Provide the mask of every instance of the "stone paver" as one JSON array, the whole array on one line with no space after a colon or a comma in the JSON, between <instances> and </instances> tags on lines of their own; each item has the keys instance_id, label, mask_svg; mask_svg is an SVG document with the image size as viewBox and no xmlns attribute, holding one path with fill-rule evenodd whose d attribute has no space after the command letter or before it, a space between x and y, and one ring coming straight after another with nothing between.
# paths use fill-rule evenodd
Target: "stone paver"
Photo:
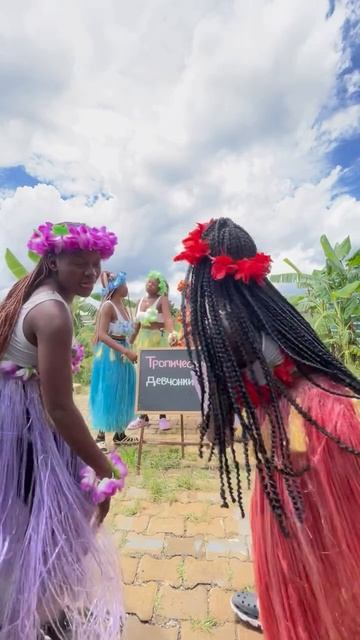
<instances>
[{"instance_id":1,"label":"stone paver","mask_svg":"<svg viewBox=\"0 0 360 640\"><path fill-rule=\"evenodd\" d=\"M157 559L150 556L145 556L140 559L137 577L137 582L142 583L149 581L165 582L174 587L180 587L182 583L182 559L176 557L169 559Z\"/></svg>"},{"instance_id":2,"label":"stone paver","mask_svg":"<svg viewBox=\"0 0 360 640\"><path fill-rule=\"evenodd\" d=\"M162 552L164 544L164 534L159 534L151 536L129 533L125 544L122 549L122 553L126 555L140 555L147 554L156 556L160 556Z\"/></svg>"},{"instance_id":3,"label":"stone paver","mask_svg":"<svg viewBox=\"0 0 360 640\"><path fill-rule=\"evenodd\" d=\"M230 585L237 590L240 590L244 588L252 588L254 585L254 575L253 564L250 562L243 562L239 559L231 558L229 562L230 571L229 571L231 579L229 587Z\"/></svg>"},{"instance_id":4,"label":"stone paver","mask_svg":"<svg viewBox=\"0 0 360 640\"><path fill-rule=\"evenodd\" d=\"M195 625L190 622L183 622L181 629L181 640L236 640L236 631L235 624L228 623L214 627L209 631L203 631Z\"/></svg>"},{"instance_id":5,"label":"stone paver","mask_svg":"<svg viewBox=\"0 0 360 640\"><path fill-rule=\"evenodd\" d=\"M218 486L217 461L206 468L206 458L200 463L197 458L197 447L186 449L184 462L179 463L179 469L159 470L159 476L170 477L177 473L191 475L192 471L202 469L200 476L209 478L204 483L201 479L201 490L177 490L172 503L151 501L151 490L142 489L131 465L126 490L114 498L107 522L119 551L119 565L123 575L125 604L128 620L123 640L261 640L264 636L237 623L229 601L234 590L253 586L254 581L251 559L251 534L249 516L250 493L244 484L244 501L246 518L242 519L237 505L225 509L221 508ZM197 418L185 416L187 437L198 439L195 430ZM172 430L166 437L179 441L179 419L171 416ZM146 435L147 440L155 442L159 436L155 428L149 428ZM76 401L86 407L88 402L85 394L76 395ZM150 454L148 448L143 460L143 469ZM158 415L150 415L150 419L157 425ZM154 455L158 455L159 449L153 446ZM166 446L160 451L166 454ZM197 480L194 472L194 487Z\"/></svg>"},{"instance_id":6,"label":"stone paver","mask_svg":"<svg viewBox=\"0 0 360 640\"><path fill-rule=\"evenodd\" d=\"M120 569L122 573L123 580L125 584L131 584L134 582L139 562L140 559L124 556L120 560Z\"/></svg>"},{"instance_id":7,"label":"stone paver","mask_svg":"<svg viewBox=\"0 0 360 640\"><path fill-rule=\"evenodd\" d=\"M250 628L248 628L240 624L236 624L236 640L262 640L264 636L261 633Z\"/></svg>"},{"instance_id":8,"label":"stone paver","mask_svg":"<svg viewBox=\"0 0 360 640\"><path fill-rule=\"evenodd\" d=\"M169 619L188 620L192 618L205 618L207 615L207 592L204 586L199 586L192 590L175 589L169 586L164 586L160 588L159 597L159 603L158 612L159 616L164 617Z\"/></svg>"},{"instance_id":9,"label":"stone paver","mask_svg":"<svg viewBox=\"0 0 360 640\"><path fill-rule=\"evenodd\" d=\"M115 525L117 530L124 531L133 531L137 533L142 533L147 529L149 522L149 516L131 516L131 517L120 515L115 518Z\"/></svg>"},{"instance_id":10,"label":"stone paver","mask_svg":"<svg viewBox=\"0 0 360 640\"><path fill-rule=\"evenodd\" d=\"M133 486L131 486L127 489L126 494L126 499L129 500L140 499L146 500L148 497L148 492L144 489Z\"/></svg>"},{"instance_id":11,"label":"stone paver","mask_svg":"<svg viewBox=\"0 0 360 640\"><path fill-rule=\"evenodd\" d=\"M240 517L238 518L234 517L234 515L229 515L228 517L224 518L224 522L225 532L227 538L231 538L238 537L241 529L241 521Z\"/></svg>"},{"instance_id":12,"label":"stone paver","mask_svg":"<svg viewBox=\"0 0 360 640\"><path fill-rule=\"evenodd\" d=\"M234 614L230 606L229 602L232 595L234 591L225 591L219 588L212 588L209 593L209 616L217 620L222 623L234 621Z\"/></svg>"},{"instance_id":13,"label":"stone paver","mask_svg":"<svg viewBox=\"0 0 360 640\"><path fill-rule=\"evenodd\" d=\"M226 587L229 581L229 569L227 563L221 559L213 560L200 560L189 557L185 559L184 566L184 586L190 589L199 584L217 585L222 587Z\"/></svg>"},{"instance_id":14,"label":"stone paver","mask_svg":"<svg viewBox=\"0 0 360 640\"><path fill-rule=\"evenodd\" d=\"M129 616L125 628L124 640L177 640L178 638L179 632L177 627L167 628L163 628L157 625L141 623L136 616Z\"/></svg>"},{"instance_id":15,"label":"stone paver","mask_svg":"<svg viewBox=\"0 0 360 640\"><path fill-rule=\"evenodd\" d=\"M201 522L192 522L191 520L187 521L186 528L186 536L205 535L210 536L219 537L223 536L225 532L224 526L224 522L222 518L212 518L207 521Z\"/></svg>"},{"instance_id":16,"label":"stone paver","mask_svg":"<svg viewBox=\"0 0 360 640\"><path fill-rule=\"evenodd\" d=\"M166 536L165 541L164 550L165 556L189 556L200 557L204 554L205 544L203 537L183 538L180 537Z\"/></svg>"},{"instance_id":17,"label":"stone paver","mask_svg":"<svg viewBox=\"0 0 360 640\"><path fill-rule=\"evenodd\" d=\"M188 516L191 514L195 516L199 516L205 512L210 506L210 504L203 503L199 502L177 502L171 505L164 505L160 513L161 517L166 518L173 518L177 516Z\"/></svg>"},{"instance_id":18,"label":"stone paver","mask_svg":"<svg viewBox=\"0 0 360 640\"><path fill-rule=\"evenodd\" d=\"M128 613L137 615L140 620L145 621L150 621L153 615L154 607L158 586L156 582L139 585L124 585L124 596L126 612Z\"/></svg>"},{"instance_id":19,"label":"stone paver","mask_svg":"<svg viewBox=\"0 0 360 640\"><path fill-rule=\"evenodd\" d=\"M156 516L151 518L148 528L147 533L149 534L164 533L173 534L177 536L182 536L184 533L184 517L171 517L173 518L158 517Z\"/></svg>"},{"instance_id":20,"label":"stone paver","mask_svg":"<svg viewBox=\"0 0 360 640\"><path fill-rule=\"evenodd\" d=\"M221 557L237 557L243 560L248 559L247 542L241 538L225 539L227 538L210 538L205 544L206 557L211 560L214 556Z\"/></svg>"},{"instance_id":21,"label":"stone paver","mask_svg":"<svg viewBox=\"0 0 360 640\"><path fill-rule=\"evenodd\" d=\"M139 512L143 515L150 515L148 516L158 515L162 514L164 507L161 503L157 503L145 501L141 501L139 507ZM171 504L170 508L170 512L171 512L172 506ZM174 515L173 515L169 517L174 517Z\"/></svg>"}]
</instances>

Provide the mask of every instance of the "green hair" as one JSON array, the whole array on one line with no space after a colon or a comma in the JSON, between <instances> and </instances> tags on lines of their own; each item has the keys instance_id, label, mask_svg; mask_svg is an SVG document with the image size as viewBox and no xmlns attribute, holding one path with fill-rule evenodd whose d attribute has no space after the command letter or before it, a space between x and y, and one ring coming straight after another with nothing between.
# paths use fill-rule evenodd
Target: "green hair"
<instances>
[{"instance_id":1,"label":"green hair","mask_svg":"<svg viewBox=\"0 0 360 640\"><path fill-rule=\"evenodd\" d=\"M169 288L167 282L163 276L159 271L150 271L147 276L147 281L152 280L154 280L158 282L158 290L161 296L165 295L164 296L168 295Z\"/></svg>"}]
</instances>

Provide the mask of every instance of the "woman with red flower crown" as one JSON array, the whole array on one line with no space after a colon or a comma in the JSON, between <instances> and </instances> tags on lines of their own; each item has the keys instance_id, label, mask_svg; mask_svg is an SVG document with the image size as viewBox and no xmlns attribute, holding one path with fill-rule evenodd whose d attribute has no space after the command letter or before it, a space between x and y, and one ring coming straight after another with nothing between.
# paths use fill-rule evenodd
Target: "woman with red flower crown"
<instances>
[{"instance_id":1,"label":"woman with red flower crown","mask_svg":"<svg viewBox=\"0 0 360 640\"><path fill-rule=\"evenodd\" d=\"M257 474L251 510L251 519L256 582L262 626L267 640L350 640L360 638L360 508L360 415L357 401L360 397L360 381L330 353L307 322L267 279L271 263L270 257L258 252L254 241L246 231L229 219L221 218L199 226L183 240L184 250L174 260L186 260L190 265L186 280L186 295L183 299L183 318L189 313L193 349L188 345L200 389L203 423L201 437L211 437L219 453L220 492L224 508L237 501L244 516L239 464L235 453L233 429L229 428L235 414L241 422L245 465L250 479L249 441L255 457ZM257 627L258 610L255 596L238 593L231 604L243 619Z\"/></svg>"}]
</instances>

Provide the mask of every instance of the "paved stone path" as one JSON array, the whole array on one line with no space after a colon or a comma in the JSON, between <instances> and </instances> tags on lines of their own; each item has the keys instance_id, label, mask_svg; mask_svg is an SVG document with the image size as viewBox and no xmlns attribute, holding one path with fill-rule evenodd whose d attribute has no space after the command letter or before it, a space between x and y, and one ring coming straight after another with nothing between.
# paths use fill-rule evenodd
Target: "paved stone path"
<instances>
[{"instance_id":1,"label":"paved stone path","mask_svg":"<svg viewBox=\"0 0 360 640\"><path fill-rule=\"evenodd\" d=\"M238 623L228 601L235 590L253 587L254 582L251 558L251 545L249 519L242 520L238 508L221 509L219 493L213 493L217 484L215 471L209 474L209 491L177 491L174 503L152 501L148 491L138 487L135 476L129 476L126 491L113 499L111 512L107 520L107 526L111 528L119 551L119 565L123 576L125 607L128 615L124 640L261 640L262 636ZM197 440L196 421L187 418L185 426L188 439ZM179 439L179 420L172 419L172 430L165 435L170 442ZM87 396L81 395L76 398L80 408L87 416ZM158 435L153 428L146 431L146 441L156 441ZM249 492L245 491L246 510L248 514ZM190 451L186 450L186 458L190 459ZM199 468L198 461L193 468Z\"/></svg>"},{"instance_id":2,"label":"paved stone path","mask_svg":"<svg viewBox=\"0 0 360 640\"><path fill-rule=\"evenodd\" d=\"M228 601L235 590L253 587L253 569L250 557L250 533L248 520L241 520L237 509L224 510L219 505L219 496L205 492L182 492L174 504L149 502L146 490L130 487L123 496L114 502L110 522L119 550L119 560L125 585L125 600L128 619L125 640L200 640L204 638L216 640L259 640L260 636L255 632L236 623ZM137 515L122 515L132 510L136 500Z\"/></svg>"}]
</instances>

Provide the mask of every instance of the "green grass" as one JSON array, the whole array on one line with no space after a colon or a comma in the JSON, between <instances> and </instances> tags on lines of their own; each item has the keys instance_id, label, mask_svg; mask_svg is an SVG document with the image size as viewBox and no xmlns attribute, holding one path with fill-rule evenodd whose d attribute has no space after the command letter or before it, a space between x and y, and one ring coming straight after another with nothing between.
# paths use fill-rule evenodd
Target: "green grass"
<instances>
[{"instance_id":1,"label":"green grass","mask_svg":"<svg viewBox=\"0 0 360 640\"><path fill-rule=\"evenodd\" d=\"M195 524L202 523L202 522L206 523L210 522L211 517L209 511L210 504L206 504L203 510L200 514L196 514L192 512L190 512L185 515L185 519L190 522Z\"/></svg>"},{"instance_id":2,"label":"green grass","mask_svg":"<svg viewBox=\"0 0 360 640\"><path fill-rule=\"evenodd\" d=\"M153 453L145 450L144 457L144 466L153 469L166 471L166 470L179 468L181 461L181 454L179 448L169 447L163 447L160 452Z\"/></svg>"},{"instance_id":3,"label":"green grass","mask_svg":"<svg viewBox=\"0 0 360 640\"><path fill-rule=\"evenodd\" d=\"M182 559L181 559L177 568L177 574L180 580L183 581L185 577L185 561Z\"/></svg>"},{"instance_id":4,"label":"green grass","mask_svg":"<svg viewBox=\"0 0 360 640\"><path fill-rule=\"evenodd\" d=\"M127 531L123 531L120 535L118 544L121 549L127 542L128 537L128 533Z\"/></svg>"},{"instance_id":5,"label":"green grass","mask_svg":"<svg viewBox=\"0 0 360 640\"><path fill-rule=\"evenodd\" d=\"M216 619L210 616L203 619L191 619L190 622L191 627L194 632L197 631L208 633L210 633L219 625Z\"/></svg>"},{"instance_id":6,"label":"green grass","mask_svg":"<svg viewBox=\"0 0 360 640\"><path fill-rule=\"evenodd\" d=\"M176 478L175 483L176 488L181 490L188 491L196 490L200 488L199 483L198 483L194 472L188 471L182 473Z\"/></svg>"},{"instance_id":7,"label":"green grass","mask_svg":"<svg viewBox=\"0 0 360 640\"><path fill-rule=\"evenodd\" d=\"M134 502L130 504L123 507L120 511L121 514L125 516L130 517L137 515L140 512L141 508L140 502L139 500L135 500Z\"/></svg>"},{"instance_id":8,"label":"green grass","mask_svg":"<svg viewBox=\"0 0 360 640\"><path fill-rule=\"evenodd\" d=\"M162 605L160 591L158 590L155 597L153 612L154 616L162 614L161 613Z\"/></svg>"},{"instance_id":9,"label":"green grass","mask_svg":"<svg viewBox=\"0 0 360 640\"><path fill-rule=\"evenodd\" d=\"M129 470L130 473L135 472L136 468L137 456L137 448L135 447L123 447L121 450L121 457L124 462L127 466Z\"/></svg>"}]
</instances>

